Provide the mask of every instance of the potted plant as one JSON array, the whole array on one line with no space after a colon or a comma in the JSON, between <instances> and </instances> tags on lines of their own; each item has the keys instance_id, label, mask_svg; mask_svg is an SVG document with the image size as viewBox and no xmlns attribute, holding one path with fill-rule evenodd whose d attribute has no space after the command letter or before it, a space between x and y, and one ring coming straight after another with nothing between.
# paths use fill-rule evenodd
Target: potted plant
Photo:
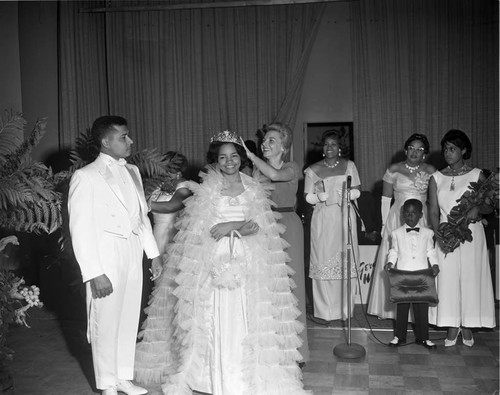
<instances>
[{"instance_id":1,"label":"potted plant","mask_svg":"<svg viewBox=\"0 0 500 395\"><path fill-rule=\"evenodd\" d=\"M60 194L53 189L54 177L50 169L42 164L31 159L31 150L44 135L46 122L42 119L37 121L28 138L24 139L24 129L26 122L20 113L6 112L0 121L0 228L3 234L11 232L50 233L59 228L61 222L60 207ZM14 323L28 326L26 319L28 309L35 306L40 308L43 304L39 299L39 290L37 286L25 286L23 279L18 277L9 265L4 251L8 244L18 244L17 237L11 235L0 239L0 252L2 256L0 268L0 387L3 391L12 385L6 366L6 362L14 354L6 346L6 338L10 325Z\"/></svg>"}]
</instances>

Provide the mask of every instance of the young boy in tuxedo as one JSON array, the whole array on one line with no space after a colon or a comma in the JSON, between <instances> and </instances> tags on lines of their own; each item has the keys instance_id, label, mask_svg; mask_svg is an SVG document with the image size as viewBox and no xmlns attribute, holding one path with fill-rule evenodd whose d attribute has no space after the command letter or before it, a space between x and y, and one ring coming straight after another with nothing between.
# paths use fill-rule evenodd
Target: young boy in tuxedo
<instances>
[{"instance_id":1,"label":"young boy in tuxedo","mask_svg":"<svg viewBox=\"0 0 500 395\"><path fill-rule=\"evenodd\" d=\"M428 268L428 261L432 266L435 277L439 271L438 263L433 239L434 234L431 229L422 227L416 227L423 214L423 206L421 201L417 199L408 199L403 206L403 216L405 224L392 232L391 237L391 248L388 254L388 262L384 268L389 272L397 262L399 270L415 271ZM398 303L397 308L395 337L388 345L395 347L406 343L408 316L410 305L412 305L415 323L414 331L416 340L415 343L430 349L436 348L435 344L429 340L428 331L428 303Z\"/></svg>"}]
</instances>

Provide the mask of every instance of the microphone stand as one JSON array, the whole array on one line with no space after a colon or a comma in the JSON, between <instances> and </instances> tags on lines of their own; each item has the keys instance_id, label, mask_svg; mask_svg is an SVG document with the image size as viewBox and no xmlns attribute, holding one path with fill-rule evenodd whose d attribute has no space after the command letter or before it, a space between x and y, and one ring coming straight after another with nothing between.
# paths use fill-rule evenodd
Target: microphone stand
<instances>
[{"instance_id":1,"label":"microphone stand","mask_svg":"<svg viewBox=\"0 0 500 395\"><path fill-rule=\"evenodd\" d=\"M347 254L347 303L348 317L347 340L347 344L339 344L333 348L333 352L337 357L347 359L356 359L365 356L366 352L363 346L359 344L351 342L351 261L352 239L352 228L350 213L351 206L350 193L350 176L348 176L346 192L347 204L347 246L346 250Z\"/></svg>"}]
</instances>

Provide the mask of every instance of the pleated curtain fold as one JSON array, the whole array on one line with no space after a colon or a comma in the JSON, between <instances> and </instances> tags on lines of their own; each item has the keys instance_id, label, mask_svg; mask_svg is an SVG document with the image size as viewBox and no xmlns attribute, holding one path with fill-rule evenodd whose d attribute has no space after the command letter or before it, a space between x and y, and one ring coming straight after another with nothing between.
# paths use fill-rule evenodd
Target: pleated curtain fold
<instances>
[{"instance_id":1,"label":"pleated curtain fold","mask_svg":"<svg viewBox=\"0 0 500 395\"><path fill-rule=\"evenodd\" d=\"M461 129L467 133L473 144L471 164L481 168L498 169L499 132L498 65L498 2L490 0L362 0L351 4L352 24L353 98L356 161L364 189L369 190L379 181L388 165L403 158L403 143L414 132L426 134L431 144L431 154L428 159L439 168L444 165L439 151L441 138L450 129Z\"/></svg>"},{"instance_id":2,"label":"pleated curtain fold","mask_svg":"<svg viewBox=\"0 0 500 395\"><path fill-rule=\"evenodd\" d=\"M278 120L288 123L293 127L308 59L325 4L158 11L100 13L81 13L79 9L92 7L88 2L62 2L60 6L61 58L61 78L60 82L62 146L70 146L76 137L88 127L98 115L117 114L127 117L136 149L157 148L162 152L169 150L181 150L194 164L203 165L210 137L216 132L227 129L239 132L245 138L255 138L255 133L263 124Z\"/></svg>"}]
</instances>

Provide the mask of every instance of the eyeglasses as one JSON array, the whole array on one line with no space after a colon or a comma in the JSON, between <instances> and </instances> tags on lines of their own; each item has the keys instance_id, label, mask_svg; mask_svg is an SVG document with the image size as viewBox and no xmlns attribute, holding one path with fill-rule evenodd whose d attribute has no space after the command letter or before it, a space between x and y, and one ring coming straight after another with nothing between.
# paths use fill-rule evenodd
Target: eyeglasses
<instances>
[{"instance_id":1,"label":"eyeglasses","mask_svg":"<svg viewBox=\"0 0 500 395\"><path fill-rule=\"evenodd\" d=\"M425 151L425 148L423 147L415 147L410 145L407 149L410 151L414 151L423 152Z\"/></svg>"}]
</instances>

